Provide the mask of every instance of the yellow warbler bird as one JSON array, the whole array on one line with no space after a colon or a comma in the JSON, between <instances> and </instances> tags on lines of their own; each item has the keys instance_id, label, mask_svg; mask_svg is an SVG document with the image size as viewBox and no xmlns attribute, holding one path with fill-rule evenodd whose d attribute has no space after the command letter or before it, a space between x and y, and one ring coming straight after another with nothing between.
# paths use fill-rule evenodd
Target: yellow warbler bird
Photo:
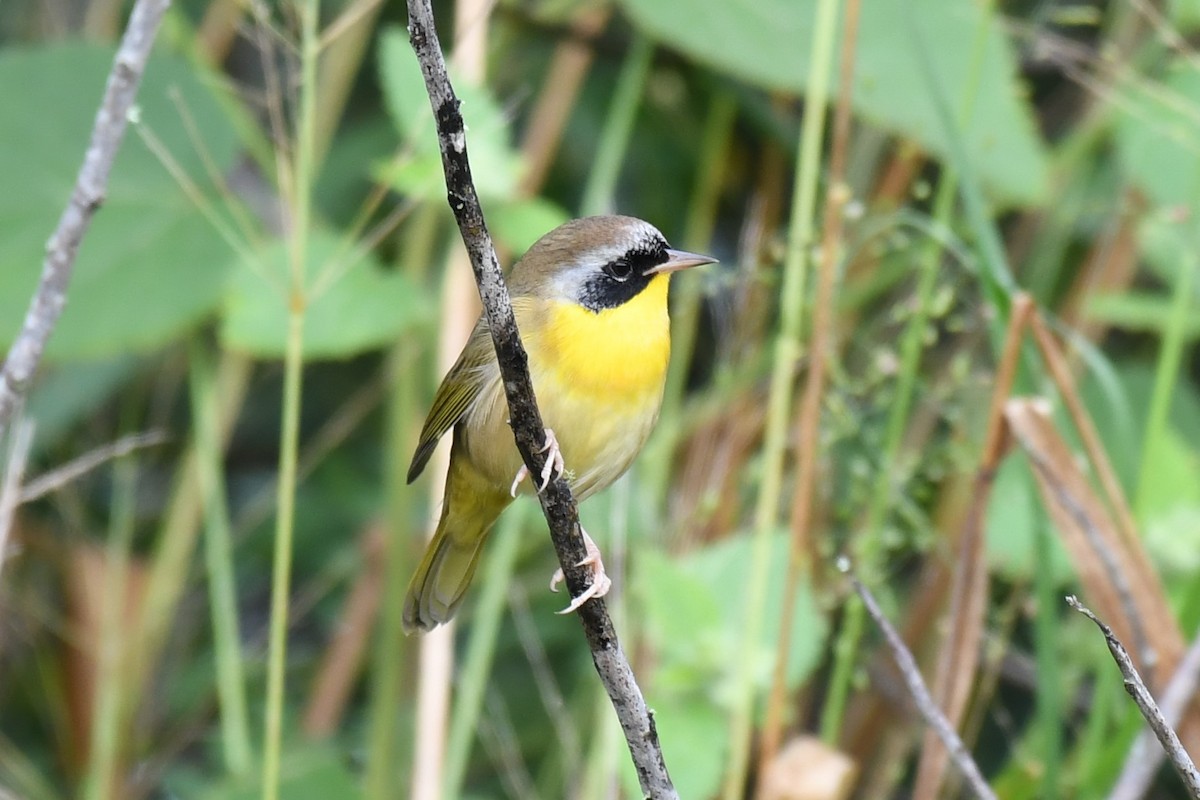
<instances>
[{"instance_id":1,"label":"yellow warbler bird","mask_svg":"<svg viewBox=\"0 0 1200 800\"><path fill-rule=\"evenodd\" d=\"M644 445L658 417L671 347L667 300L670 275L678 270L714 262L712 257L670 249L661 233L649 223L628 216L597 216L573 220L542 236L513 268L507 280L515 316L528 357L534 390L545 424L548 456L537 491L566 466L572 490L580 501L611 484L625 472ZM409 586L403 613L404 631L429 630L451 618L462 601L478 564L487 533L528 475L510 431L508 408L486 318L481 317L458 359L440 385L423 428L408 474L410 484L421 473L440 437L453 428L451 453L440 523ZM564 611L572 611L592 596L602 596L610 586L596 545L584 532L593 584ZM552 590L562 578L560 569L551 582Z\"/></svg>"}]
</instances>

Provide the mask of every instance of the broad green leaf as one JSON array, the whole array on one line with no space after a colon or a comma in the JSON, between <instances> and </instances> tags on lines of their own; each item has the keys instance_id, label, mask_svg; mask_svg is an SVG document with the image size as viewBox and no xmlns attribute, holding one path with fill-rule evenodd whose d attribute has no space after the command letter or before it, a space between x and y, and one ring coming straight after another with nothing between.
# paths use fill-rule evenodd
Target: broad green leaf
<instances>
[{"instance_id":1,"label":"broad green leaf","mask_svg":"<svg viewBox=\"0 0 1200 800\"><path fill-rule=\"evenodd\" d=\"M1016 79L1016 63L998 22L992 21L979 56L974 52L982 18L977 3L942 0L931 2L893 0L869 5L861 16L855 66L853 103L856 113L886 130L910 138L941 157L950 152L917 57L910 26L919 24L923 41L930 45L947 95L957 108L970 107L972 117L964 132L967 149L985 183L1002 203L1029 204L1042 200L1047 190L1046 157L1021 86ZM795 0L620 0L637 25L666 44L713 68L767 88L803 93L810 63L814 3Z\"/></svg>"},{"instance_id":2,"label":"broad green leaf","mask_svg":"<svg viewBox=\"0 0 1200 800\"><path fill-rule=\"evenodd\" d=\"M281 760L279 795L290 800L323 800L361 796L360 778L350 770L351 761L346 753L329 743L298 743L286 748ZM261 775L255 774L243 777L231 777L219 782L205 781L207 785L190 795L205 800L250 800L261 796Z\"/></svg>"},{"instance_id":3,"label":"broad green leaf","mask_svg":"<svg viewBox=\"0 0 1200 800\"><path fill-rule=\"evenodd\" d=\"M377 169L378 176L402 193L425 198L444 197L445 191L440 156L432 112L418 63L403 28L394 26L384 31L380 39L380 71L386 105L399 133L408 147L397 159ZM521 162L510 144L508 120L498 105L485 90L466 81L456 80L455 85L467 131L467 145L476 189L482 197L508 197L514 192Z\"/></svg>"},{"instance_id":4,"label":"broad green leaf","mask_svg":"<svg viewBox=\"0 0 1200 800\"><path fill-rule=\"evenodd\" d=\"M1097 294L1087 300L1085 308L1088 318L1131 331L1161 335L1170 318L1171 299L1162 295L1141 291L1130 291L1117 294ZM1190 339L1200 335L1200 318L1190 318L1185 325L1186 337Z\"/></svg>"},{"instance_id":5,"label":"broad green leaf","mask_svg":"<svg viewBox=\"0 0 1200 800\"><path fill-rule=\"evenodd\" d=\"M1153 515L1172 511L1180 505L1200 506L1200 460L1195 452L1187 447L1182 437L1175 430L1170 430L1167 435L1162 437L1145 457L1154 465L1153 478L1140 496L1144 501L1144 508L1139 508L1140 514Z\"/></svg>"},{"instance_id":6,"label":"broad green leaf","mask_svg":"<svg viewBox=\"0 0 1200 800\"><path fill-rule=\"evenodd\" d=\"M317 231L312 234L308 246L307 272L309 285L332 263L347 267L344 273L330 288L310 300L305 316L303 353L310 358L342 358L390 343L404 330L429 318L430 308L421 291L402 274L385 272L371 255L354 264L344 264L345 254L340 240L331 234ZM284 297L277 287L288 285L289 255L286 243L277 241L267 246L261 260L275 280L271 283L249 268L237 268L225 301L220 335L225 346L261 357L282 357L286 348L288 313Z\"/></svg>"},{"instance_id":7,"label":"broad green leaf","mask_svg":"<svg viewBox=\"0 0 1200 800\"><path fill-rule=\"evenodd\" d=\"M751 536L735 536L689 554L684 561L685 567L704 581L717 592L724 621L730 636L727 644L734 648L741 647L741 638L747 615L745 606L748 601L747 579L751 572L753 542ZM802 584L796 598L787 673L788 681L795 684L815 668L822 656L826 625L824 617L819 612L809 584ZM762 642L764 669L761 676L765 688L769 680L775 657L775 647L782 616L784 586L788 563L789 536L781 533L771 538Z\"/></svg>"},{"instance_id":8,"label":"broad green leaf","mask_svg":"<svg viewBox=\"0 0 1200 800\"><path fill-rule=\"evenodd\" d=\"M158 348L217 307L230 260L229 251L130 125L115 164L106 198L81 245L64 312L47 348L47 359L95 358ZM90 44L65 43L31 49L9 48L0 53L0 174L5 175L5 190L0 197L0 337L5 346L16 335L40 275L46 243L66 205L82 160L113 56L112 49ZM151 58L138 97L138 117L204 191L209 186L197 144L188 134L179 109L185 108L218 172L230 169L237 151L237 138L214 97L188 64L169 57Z\"/></svg>"},{"instance_id":9,"label":"broad green leaf","mask_svg":"<svg viewBox=\"0 0 1200 800\"><path fill-rule=\"evenodd\" d=\"M715 673L719 672L726 660L724 647L727 637L717 596L712 587L690 572L680 563L660 551L647 548L638 554L636 567L645 615L645 623L659 645L661 658L655 684L659 688L680 690L700 688Z\"/></svg>"},{"instance_id":10,"label":"broad green leaf","mask_svg":"<svg viewBox=\"0 0 1200 800\"><path fill-rule=\"evenodd\" d=\"M763 631L759 647L751 654L742 652L753 542L750 536L736 536L677 557L649 549L641 551L634 563L633 585L641 597L647 630L655 644L657 660L649 691L665 755L683 797L709 797L716 791L724 766L728 741L724 697L743 657L754 659L761 690L767 688L773 669L782 611L788 547L787 535L775 535L772 540ZM823 653L826 624L807 585L802 585L796 600L787 673L789 684L795 686L816 667Z\"/></svg>"},{"instance_id":11,"label":"broad green leaf","mask_svg":"<svg viewBox=\"0 0 1200 800\"><path fill-rule=\"evenodd\" d=\"M985 529L985 547L990 570L1015 581L1032 581L1037 555L1036 539L1038 519L1036 507L1040 502L1023 456L1015 453L1003 462L996 474L986 512ZM1056 583L1062 585L1075 575L1070 560L1060 540L1052 534L1050 571Z\"/></svg>"},{"instance_id":12,"label":"broad green leaf","mask_svg":"<svg viewBox=\"0 0 1200 800\"><path fill-rule=\"evenodd\" d=\"M1192 213L1187 211L1185 205L1163 206L1145 215L1138 225L1138 238L1145 265L1167 286L1163 295L1164 309L1169 308L1172 302L1171 298L1186 269L1196 269L1197 249L1197 239ZM1172 315L1165 313L1157 327L1162 329ZM1193 293L1200 297L1200 290L1193 288Z\"/></svg>"},{"instance_id":13,"label":"broad green leaf","mask_svg":"<svg viewBox=\"0 0 1200 800\"><path fill-rule=\"evenodd\" d=\"M1176 429L1171 429L1146 456L1153 465L1153 475L1142 497L1145 506L1139 509L1147 550L1165 578L1177 578L1191 585L1200 566L1200 458Z\"/></svg>"},{"instance_id":14,"label":"broad green leaf","mask_svg":"<svg viewBox=\"0 0 1200 800\"><path fill-rule=\"evenodd\" d=\"M464 81L455 82L467 128L467 143L475 187L483 199L491 232L499 242L518 254L522 253L542 235L570 218L559 206L543 199L515 199L516 188L521 166L520 156L510 144L509 120L487 91ZM405 146L397 157L374 168L376 177L406 195L442 202L445 194L444 177L432 113L420 69L403 29L392 27L381 36L379 67L388 111Z\"/></svg>"},{"instance_id":15,"label":"broad green leaf","mask_svg":"<svg viewBox=\"0 0 1200 800\"><path fill-rule=\"evenodd\" d=\"M1117 152L1128 178L1160 206L1190 208L1194 216L1200 188L1200 71L1181 59L1168 66L1162 81L1147 81L1128 91L1116 107L1122 112L1116 134Z\"/></svg>"},{"instance_id":16,"label":"broad green leaf","mask_svg":"<svg viewBox=\"0 0 1200 800\"><path fill-rule=\"evenodd\" d=\"M634 582L643 596L648 623L657 635L664 669L671 670L680 665L720 680L727 679L735 668L727 655L740 649L745 622L746 584L751 562L751 537L737 536L681 556L668 558L646 549L635 563ZM817 665L825 632L825 622L817 609L809 587L803 586L797 596L787 678L795 684ZM766 611L760 650L754 657L761 661L763 682L770 678L782 610L783 587L787 564L787 538L779 534L772 539L771 569L768 578ZM670 671L667 675L684 685L701 676ZM678 628L690 632L680 637Z\"/></svg>"}]
</instances>

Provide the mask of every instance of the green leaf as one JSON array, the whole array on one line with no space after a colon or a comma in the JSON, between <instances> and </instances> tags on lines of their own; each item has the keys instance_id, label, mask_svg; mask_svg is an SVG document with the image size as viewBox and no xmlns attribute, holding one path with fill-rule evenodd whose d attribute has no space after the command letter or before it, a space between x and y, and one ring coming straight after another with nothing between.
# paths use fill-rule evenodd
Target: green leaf
<instances>
[{"instance_id":1,"label":"green leaf","mask_svg":"<svg viewBox=\"0 0 1200 800\"><path fill-rule=\"evenodd\" d=\"M403 28L392 25L380 37L380 73L386 105L395 125L408 147L401 157L376 169L377 177L406 194L424 198L444 197L445 191L439 150L432 112L419 65ZM509 197L514 193L520 170L520 159L509 143L511 139L507 117L485 89L462 80L455 80L455 90L461 102L460 110L465 120L472 174L477 190L482 197Z\"/></svg>"},{"instance_id":2,"label":"green leaf","mask_svg":"<svg viewBox=\"0 0 1200 800\"><path fill-rule=\"evenodd\" d=\"M730 637L727 643L734 648L740 647L748 600L747 577L751 572L753 543L751 536L736 536L687 555L684 566L718 592L724 622ZM818 611L810 586L804 582L797 593L787 672L789 683L795 685L814 669L823 655L822 645L826 631L825 619ZM784 586L788 564L789 535L780 533L773 536L770 545L770 564L767 579L766 602L761 645L764 661L761 685L766 686L774 663L776 644L782 616Z\"/></svg>"},{"instance_id":3,"label":"green leaf","mask_svg":"<svg viewBox=\"0 0 1200 800\"><path fill-rule=\"evenodd\" d=\"M48 345L46 359L95 358L158 348L212 311L218 303L230 261L229 251L130 125L114 166L107 195L80 248L65 310ZM0 344L14 339L39 278L46 243L66 205L82 160L113 56L112 49L84 43L65 43L31 49L9 48L0 53L0 142L0 174L5 175L5 190L0 196L0 321ZM203 190L208 188L203 162L178 110L185 107L217 171L227 171L234 162L238 141L216 100L187 63L168 57L151 58L138 97L139 118Z\"/></svg>"},{"instance_id":4,"label":"green leaf","mask_svg":"<svg viewBox=\"0 0 1200 800\"><path fill-rule=\"evenodd\" d=\"M957 108L969 98L972 115L964 134L969 155L975 160L981 177L1002 203L1032 204L1044 197L1048 187L1046 157L1017 75L1015 59L997 23L991 24L980 59L973 51L982 19L978 4L953 0L875 3L860 17L852 104L857 114L886 130L908 137L942 158L950 152L915 54L910 25L919 24L925 40L938 43L933 52L945 90ZM811 52L813 4L791 0L620 0L636 24L666 44L713 68L767 88L803 93Z\"/></svg>"},{"instance_id":5,"label":"green leaf","mask_svg":"<svg viewBox=\"0 0 1200 800\"><path fill-rule=\"evenodd\" d=\"M1146 456L1153 465L1153 478L1148 483L1142 515L1146 548L1165 578L1179 578L1191 584L1200 565L1200 459L1176 430L1171 429Z\"/></svg>"},{"instance_id":6,"label":"green leaf","mask_svg":"<svg viewBox=\"0 0 1200 800\"><path fill-rule=\"evenodd\" d=\"M636 563L637 586L642 595L645 623L660 647L661 661L654 685L668 689L696 689L721 670L725 662L723 645L727 637L717 596L712 587L661 551L647 549L639 553Z\"/></svg>"},{"instance_id":7,"label":"green leaf","mask_svg":"<svg viewBox=\"0 0 1200 800\"><path fill-rule=\"evenodd\" d=\"M332 234L314 230L309 239L307 271L309 285L331 263L347 266L346 272L326 291L310 299L305 316L303 353L309 358L342 358L393 342L403 331L430 318L431 307L421 290L399 272L385 272L370 254L355 264L345 264L342 242ZM289 255L286 243L278 241L268 245L260 258L274 282L245 267L235 271L225 302L220 335L225 346L261 357L281 357L285 353L289 311L278 287L288 285Z\"/></svg>"},{"instance_id":8,"label":"green leaf","mask_svg":"<svg viewBox=\"0 0 1200 800\"><path fill-rule=\"evenodd\" d=\"M1027 473L1028 467L1021 456L1006 458L996 473L986 513L985 530L985 546L989 569L1014 581L1032 581L1037 554L1036 541L1038 518L1036 508L1041 501L1036 495L1033 482ZM1057 585L1065 584L1074 576L1073 568L1065 549L1057 535L1052 534L1050 571Z\"/></svg>"},{"instance_id":9,"label":"green leaf","mask_svg":"<svg viewBox=\"0 0 1200 800\"><path fill-rule=\"evenodd\" d=\"M1131 291L1123 293L1095 294L1086 300L1085 310L1088 318L1131 331L1161 335L1169 320L1171 299L1160 294L1138 291ZM1192 318L1185 323L1186 337L1190 340L1200 334L1200 318Z\"/></svg>"},{"instance_id":10,"label":"green leaf","mask_svg":"<svg viewBox=\"0 0 1200 800\"><path fill-rule=\"evenodd\" d=\"M752 537L735 536L679 557L646 548L634 563L633 587L641 598L646 628L656 646L657 662L650 692L665 754L683 797L706 797L714 794L723 771L728 743L723 698L738 669L746 623L747 577L751 572ZM796 599L787 670L788 685L795 686L815 668L823 654L826 624L816 605L810 587L802 583ZM755 660L760 689L768 689L776 654L788 557L788 536L781 534L772 537L765 620L759 648L749 656Z\"/></svg>"},{"instance_id":11,"label":"green leaf","mask_svg":"<svg viewBox=\"0 0 1200 800\"><path fill-rule=\"evenodd\" d=\"M745 624L746 576L750 574L751 538L740 535L672 559L648 549L640 554L635 566L635 584L643 598L648 623L658 642L664 668L673 670L676 665L707 672L707 678L727 679L734 669L728 654L739 649ZM807 584L797 594L787 675L790 683L797 683L815 667L820 658L826 627ZM766 613L760 646L763 686L769 680L781 618L784 582L788 560L786 535L776 535L772 541L771 569L768 577Z\"/></svg>"},{"instance_id":12,"label":"green leaf","mask_svg":"<svg viewBox=\"0 0 1200 800\"><path fill-rule=\"evenodd\" d=\"M350 757L330 744L298 743L288 747L282 757L279 795L290 800L325 800L329 798L348 798L361 796L362 790L358 778L349 770ZM192 796L207 800L252 800L261 796L261 776L256 774L244 777L231 777L196 791Z\"/></svg>"},{"instance_id":13,"label":"green leaf","mask_svg":"<svg viewBox=\"0 0 1200 800\"><path fill-rule=\"evenodd\" d=\"M1128 178L1160 206L1192 208L1194 217L1200 182L1200 82L1200 72L1180 58L1168 66L1162 82L1146 82L1130 89L1117 106L1122 113L1116 132L1117 153Z\"/></svg>"}]
</instances>

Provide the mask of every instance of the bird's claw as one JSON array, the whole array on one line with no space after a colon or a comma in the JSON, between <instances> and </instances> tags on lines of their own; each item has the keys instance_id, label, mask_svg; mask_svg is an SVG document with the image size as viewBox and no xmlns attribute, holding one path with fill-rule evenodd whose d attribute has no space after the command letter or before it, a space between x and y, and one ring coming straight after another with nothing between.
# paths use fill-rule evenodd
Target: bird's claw
<instances>
[{"instance_id":1,"label":"bird's claw","mask_svg":"<svg viewBox=\"0 0 1200 800\"><path fill-rule=\"evenodd\" d=\"M581 532L585 541L586 554L585 558L578 562L576 566L592 566L592 580L587 589L572 599L571 603L557 614L564 615L575 611L586 602L591 599L605 596L611 588L612 582L605 571L598 546L581 527ZM550 584L551 592L558 592L558 584L566 580L563 571L560 567L553 575Z\"/></svg>"},{"instance_id":2,"label":"bird's claw","mask_svg":"<svg viewBox=\"0 0 1200 800\"><path fill-rule=\"evenodd\" d=\"M546 428L545 432L546 436L543 446L535 452L542 453L548 453L540 474L541 482L536 488L539 495L547 487L552 480L563 475L565 468L565 463L555 435L552 429ZM528 469L523 463L518 470L510 487L510 496L516 497L520 483L531 474Z\"/></svg>"}]
</instances>

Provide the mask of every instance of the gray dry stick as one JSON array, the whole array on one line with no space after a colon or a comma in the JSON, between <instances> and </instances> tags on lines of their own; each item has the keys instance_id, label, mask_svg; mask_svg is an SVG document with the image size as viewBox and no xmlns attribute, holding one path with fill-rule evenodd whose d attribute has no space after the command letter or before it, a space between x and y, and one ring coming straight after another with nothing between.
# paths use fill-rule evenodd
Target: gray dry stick
<instances>
[{"instance_id":1,"label":"gray dry stick","mask_svg":"<svg viewBox=\"0 0 1200 800\"><path fill-rule=\"evenodd\" d=\"M1123 677L1124 686L1159 741L1192 798L1200 798L1200 775L1172 727L1168 723L1139 674L1127 650L1110 628L1073 595L1066 598L1066 602L1075 610L1089 618L1102 632L1109 650Z\"/></svg>"},{"instance_id":2,"label":"gray dry stick","mask_svg":"<svg viewBox=\"0 0 1200 800\"><path fill-rule=\"evenodd\" d=\"M169 0L137 0L114 60L84 159L68 204L48 242L41 278L20 331L0 371L0 431L5 429L33 379L46 344L66 304L66 294L79 246L95 213L103 202L112 165L124 135L128 120L160 22L169 4Z\"/></svg>"},{"instance_id":3,"label":"gray dry stick","mask_svg":"<svg viewBox=\"0 0 1200 800\"><path fill-rule=\"evenodd\" d=\"M1107 800L1139 800L1146 795L1165 755L1164 750L1157 745L1155 733L1147 728L1138 736L1128 752L1122 771ZM1200 635L1197 635L1176 667L1176 671L1162 692L1159 705L1166 723L1173 728L1178 726L1200 687Z\"/></svg>"},{"instance_id":4,"label":"gray dry stick","mask_svg":"<svg viewBox=\"0 0 1200 800\"><path fill-rule=\"evenodd\" d=\"M527 354L519 338L512 307L471 176L466 147L465 130L458 100L448 79L429 0L408 0L410 40L419 61L435 118L450 205L457 222L471 262L498 359L517 447L532 474L540 474L544 460L540 451L546 434L529 377ZM577 610L596 668L621 724L643 794L655 800L674 800L678 798L665 765L654 721L620 644L602 598L592 598ZM592 572L579 565L587 555L578 522L578 509L566 480L560 476L538 495L550 529L550 534L573 598L588 589Z\"/></svg>"},{"instance_id":5,"label":"gray dry stick","mask_svg":"<svg viewBox=\"0 0 1200 800\"><path fill-rule=\"evenodd\" d=\"M899 635L883 613L871 592L849 570L849 560L839 560L838 568L847 573L853 587L860 597L868 613L879 627L903 676L911 696L921 715L941 740L952 761L959 769L975 796L983 800L997 800L996 796L983 777L970 753L945 716L937 706L923 680L915 660Z\"/></svg>"}]
</instances>

